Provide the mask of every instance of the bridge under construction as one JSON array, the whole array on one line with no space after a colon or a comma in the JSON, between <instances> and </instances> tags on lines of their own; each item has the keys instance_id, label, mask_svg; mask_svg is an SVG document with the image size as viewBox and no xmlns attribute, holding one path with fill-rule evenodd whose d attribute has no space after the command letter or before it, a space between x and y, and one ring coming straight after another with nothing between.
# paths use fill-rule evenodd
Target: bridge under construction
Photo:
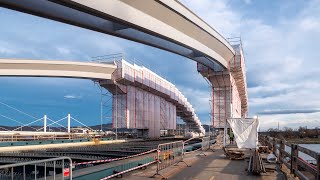
<instances>
[{"instance_id":1,"label":"bridge under construction","mask_svg":"<svg viewBox=\"0 0 320 180\"><path fill-rule=\"evenodd\" d=\"M113 128L119 128L136 129L141 137L160 137L160 130L176 130L176 117L178 116L183 120L190 131L204 135L205 133L200 121L195 112L192 106L184 95L171 83L145 67L128 63L122 58L110 61L101 61L93 63L56 61L24 60L0 60L0 76L8 76L23 77L27 76L46 77L59 77L82 78L92 79L102 87L106 89L113 94L112 99L112 120ZM46 132L47 127L47 118L45 115L44 118L35 121L43 120L44 124L43 132ZM67 118L68 122L67 132L70 133L70 114ZM55 124L64 119L51 123ZM73 118L77 123L79 121ZM29 122L27 125L30 126Z\"/></svg>"},{"instance_id":2,"label":"bridge under construction","mask_svg":"<svg viewBox=\"0 0 320 180\"><path fill-rule=\"evenodd\" d=\"M17 128L6 133L3 138L8 142L0 142L0 164L0 177L16 179L109 179L115 177L119 177L128 172L156 164L156 168L153 177L159 176L166 177L162 172L175 164L182 164L189 168L189 162L184 158L189 154L193 156L207 156L207 151L212 150L212 146L216 141L213 137L205 136L205 130L193 107L188 100L174 84L143 66L127 62L124 57L109 59L105 57L99 57L92 62L58 61L18 59L0 59L0 76L21 77L56 77L90 79L112 94L111 116L112 126L116 133L116 138L108 138L96 134L71 132L71 122L76 122L86 126L83 122L74 118L70 115L59 120L52 120L45 115L41 118L33 117L33 122L43 122L42 130L30 135L31 132L15 131L31 125L18 123ZM231 119L239 121L246 118L248 113L248 103L246 79L245 59L240 38L232 39L226 39L214 29L179 1L161 0L142 1L138 0L111 0L107 1L95 0L88 1L84 0L31 0L27 3L17 0L0 0L0 7L6 8L102 33L137 42L180 55L197 62L197 70L207 81L210 87L210 102L212 127L219 129L225 128L224 141L226 140L227 121ZM177 127L177 117L183 120L188 131L193 132L197 137L186 138L174 136L174 131ZM133 139L117 138L117 131L119 129L135 129L142 139ZM66 131L60 133L48 132L48 127L53 124L61 126L61 121L67 121ZM164 138L160 137L163 130L173 136Z\"/></svg>"},{"instance_id":3,"label":"bridge under construction","mask_svg":"<svg viewBox=\"0 0 320 180\"><path fill-rule=\"evenodd\" d=\"M76 0L59 2L55 1L39 1L33 0L27 4L12 0L1 0L0 6L14 10L57 21L142 43L148 45L184 56L197 62L197 69L209 83L211 89L211 109L212 125L216 128L223 128L228 118L246 118L248 111L248 101L246 85L245 64L242 48L241 39L226 39L215 30L186 7L178 1L156 1L152 0L145 3L122 0L104 1L88 1ZM176 129L176 115L180 116L195 132L204 134L204 130L192 106L175 86L146 68L120 61L112 65L100 63L94 64L73 62L27 61L0 60L1 76L30 76L87 78L98 81L101 86L106 88L113 94L112 121L114 127L133 128L150 137L159 137L161 129ZM111 7L118 7L117 10Z\"/></svg>"}]
</instances>

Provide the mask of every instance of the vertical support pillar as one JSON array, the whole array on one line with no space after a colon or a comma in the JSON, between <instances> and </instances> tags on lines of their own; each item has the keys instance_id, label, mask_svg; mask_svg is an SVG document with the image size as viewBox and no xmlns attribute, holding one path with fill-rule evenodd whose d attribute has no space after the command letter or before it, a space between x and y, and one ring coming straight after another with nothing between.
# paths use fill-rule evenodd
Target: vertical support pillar
<instances>
[{"instance_id":1,"label":"vertical support pillar","mask_svg":"<svg viewBox=\"0 0 320 180\"><path fill-rule=\"evenodd\" d=\"M47 126L47 115L44 115L44 132L46 132Z\"/></svg>"},{"instance_id":2,"label":"vertical support pillar","mask_svg":"<svg viewBox=\"0 0 320 180\"><path fill-rule=\"evenodd\" d=\"M70 129L71 119L71 115L69 113L67 118L68 124L67 128L69 134L70 133Z\"/></svg>"}]
</instances>

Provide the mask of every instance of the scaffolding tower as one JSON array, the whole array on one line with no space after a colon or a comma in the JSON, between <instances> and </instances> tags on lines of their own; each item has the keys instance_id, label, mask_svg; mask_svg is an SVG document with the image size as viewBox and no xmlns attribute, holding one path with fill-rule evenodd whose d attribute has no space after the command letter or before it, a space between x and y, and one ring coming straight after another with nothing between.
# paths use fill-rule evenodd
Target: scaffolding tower
<instances>
[{"instance_id":1,"label":"scaffolding tower","mask_svg":"<svg viewBox=\"0 0 320 180\"><path fill-rule=\"evenodd\" d=\"M211 110L212 124L214 128L225 128L225 123L228 118L243 118L247 117L248 109L248 104L247 89L245 69L245 63L242 46L241 38L229 38L229 42L232 46L235 52L235 54L233 58L229 60L228 67L225 69L220 66L221 65L216 64L213 69L209 68L205 66L200 63L197 63L197 69L200 74L210 82L212 90L211 97Z\"/></svg>"}]
</instances>

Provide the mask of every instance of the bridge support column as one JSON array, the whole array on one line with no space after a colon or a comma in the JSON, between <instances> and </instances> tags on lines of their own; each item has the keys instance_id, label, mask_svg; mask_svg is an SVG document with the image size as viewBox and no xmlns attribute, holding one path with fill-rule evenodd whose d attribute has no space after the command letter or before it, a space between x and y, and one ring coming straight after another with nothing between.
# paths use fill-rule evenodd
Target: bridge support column
<instances>
[{"instance_id":1,"label":"bridge support column","mask_svg":"<svg viewBox=\"0 0 320 180\"><path fill-rule=\"evenodd\" d=\"M70 125L71 115L69 113L67 117L68 123L68 127L67 128L69 134L70 132Z\"/></svg>"},{"instance_id":2,"label":"bridge support column","mask_svg":"<svg viewBox=\"0 0 320 180\"><path fill-rule=\"evenodd\" d=\"M43 127L44 131L45 132L46 132L47 126L47 115L44 115L44 129Z\"/></svg>"}]
</instances>

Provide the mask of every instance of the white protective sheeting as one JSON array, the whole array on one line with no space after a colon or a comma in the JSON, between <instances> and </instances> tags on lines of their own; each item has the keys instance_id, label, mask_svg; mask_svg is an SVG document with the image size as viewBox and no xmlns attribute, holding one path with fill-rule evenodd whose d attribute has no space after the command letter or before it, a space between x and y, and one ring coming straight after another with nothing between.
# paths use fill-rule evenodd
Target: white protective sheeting
<instances>
[{"instance_id":1,"label":"white protective sheeting","mask_svg":"<svg viewBox=\"0 0 320 180\"><path fill-rule=\"evenodd\" d=\"M119 83L116 85L121 85L125 92L125 94L115 94L113 97L113 125L117 125L118 128L143 129L149 129L149 137L160 137L160 130L172 129L171 130L176 129L177 106L182 114L193 114L182 118L186 121L196 125L202 134L206 133L200 121L196 115L192 106L187 99L173 84L145 67L134 64L131 64L123 60L116 63L118 67L112 78Z\"/></svg>"},{"instance_id":2,"label":"white protective sheeting","mask_svg":"<svg viewBox=\"0 0 320 180\"><path fill-rule=\"evenodd\" d=\"M258 119L240 118L234 118L232 119L228 119L228 122L233 131L238 148L250 148L252 149L257 147L258 143L258 133L259 123Z\"/></svg>"}]
</instances>

